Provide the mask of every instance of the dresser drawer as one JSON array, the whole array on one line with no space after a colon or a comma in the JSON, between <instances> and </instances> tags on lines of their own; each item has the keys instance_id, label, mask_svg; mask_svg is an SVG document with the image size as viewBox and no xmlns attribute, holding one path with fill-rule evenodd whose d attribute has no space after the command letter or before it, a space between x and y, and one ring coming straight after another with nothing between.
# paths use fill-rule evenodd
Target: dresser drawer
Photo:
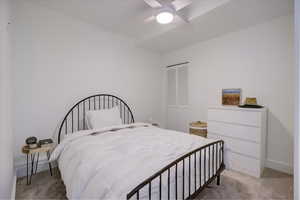
<instances>
[{"instance_id":1,"label":"dresser drawer","mask_svg":"<svg viewBox=\"0 0 300 200\"><path fill-rule=\"evenodd\" d=\"M208 112L208 120L211 121L215 121L231 123L244 125L260 127L261 125L261 112L249 111L236 110L224 109L209 109Z\"/></svg>"},{"instance_id":2,"label":"dresser drawer","mask_svg":"<svg viewBox=\"0 0 300 200\"><path fill-rule=\"evenodd\" d=\"M262 142L261 141L261 129L257 127L247 126L240 125L236 124L232 124L221 122L212 121L208 121L208 133L212 133L220 135L225 136L242 139L247 140L258 143Z\"/></svg>"},{"instance_id":3,"label":"dresser drawer","mask_svg":"<svg viewBox=\"0 0 300 200\"><path fill-rule=\"evenodd\" d=\"M243 156L236 153L232 152L228 150L225 150L224 154L225 164L227 169L230 169L242 172L243 173L248 174L255 177L259 178L261 176L262 170L260 166L260 161L256 159Z\"/></svg>"},{"instance_id":4,"label":"dresser drawer","mask_svg":"<svg viewBox=\"0 0 300 200\"><path fill-rule=\"evenodd\" d=\"M260 148L259 144L252 142L245 141L241 140L218 135L210 133L208 134L208 138L215 139L220 139L224 141L225 143L225 150L230 150L228 151L233 152L245 155L245 156L249 156L253 158L260 159Z\"/></svg>"}]
</instances>

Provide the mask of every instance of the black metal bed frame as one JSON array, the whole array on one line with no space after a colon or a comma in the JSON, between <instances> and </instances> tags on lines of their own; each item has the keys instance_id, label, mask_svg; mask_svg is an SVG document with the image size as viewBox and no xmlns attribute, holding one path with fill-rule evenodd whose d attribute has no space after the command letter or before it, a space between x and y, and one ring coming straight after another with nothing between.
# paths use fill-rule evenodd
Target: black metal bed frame
<instances>
[{"instance_id":1,"label":"black metal bed frame","mask_svg":"<svg viewBox=\"0 0 300 200\"><path fill-rule=\"evenodd\" d=\"M86 111L104 109L111 108L115 106L119 106L120 112L120 116L122 120L123 124L127 124L134 123L134 118L131 110L125 101L118 97L113 95L107 94L97 94L85 98L76 103L67 113L61 123L58 134L58 145L60 142L62 133L64 128L65 136L69 133L73 133L73 132L86 129ZM69 127L68 125L69 122Z\"/></svg>"},{"instance_id":2,"label":"black metal bed frame","mask_svg":"<svg viewBox=\"0 0 300 200\"><path fill-rule=\"evenodd\" d=\"M220 185L220 175L225 168L224 159L224 141L219 140L196 149L186 154L172 162L141 183L135 188L127 194L127 199L130 199L135 196L137 200L139 200L140 196L139 191L148 185L148 194L149 200L151 200L151 184L155 179L159 179L159 199L162 200L162 177L164 173L167 173L167 199L170 200L170 179L171 175L170 170L175 168L175 173L173 174L175 178L175 199L181 199L178 195L178 185L182 185L182 199L193 199L206 187L215 179L217 178L217 185ZM183 168L182 169L182 184L178 184L178 169L179 163L182 163ZM185 169L188 168L188 177L187 181L188 187L188 191L185 192ZM194 183L194 188L192 188L192 171L194 175L193 179ZM194 165L191 164L191 159L194 159ZM185 167L186 160L188 163L188 167ZM208 152L208 163L206 157ZM197 176L199 177L199 181L197 181ZM205 180L202 183L202 178ZM209 173L207 175L206 169ZM202 162L202 156L204 157Z\"/></svg>"},{"instance_id":3,"label":"black metal bed frame","mask_svg":"<svg viewBox=\"0 0 300 200\"><path fill-rule=\"evenodd\" d=\"M127 200L132 199L134 196L138 200L140 199L140 191L148 186L148 198L151 200L152 190L151 183L158 179L159 181L159 199L162 199L162 176L167 173L167 199L170 200L171 196L170 191L171 184L170 182L171 176L173 176L175 192L175 199L179 199L178 190L178 186L182 185L182 199L193 199L206 187L214 180L217 179L217 185L220 185L220 175L225 168L224 159L224 141L219 140L196 149L182 156L166 166L142 182L127 194ZM120 109L120 115L124 124L134 123L134 118L132 112L127 104L121 98L108 94L98 94L87 97L81 100L77 103L68 111L60 125L58 136L58 143L60 143L62 133L64 128L65 134L72 133L75 131L86 129L85 120L86 110L92 110L110 108L118 105ZM178 166L182 164L182 183L178 184ZM185 177L185 170L188 170L188 177ZM188 191L185 191L185 184L188 184ZM193 165L190 161L194 158ZM171 174L172 169L175 173ZM74 126L74 122L78 122ZM196 181L198 177L200 181ZM192 189L192 181L194 186ZM68 127L68 121L70 125Z\"/></svg>"}]
</instances>

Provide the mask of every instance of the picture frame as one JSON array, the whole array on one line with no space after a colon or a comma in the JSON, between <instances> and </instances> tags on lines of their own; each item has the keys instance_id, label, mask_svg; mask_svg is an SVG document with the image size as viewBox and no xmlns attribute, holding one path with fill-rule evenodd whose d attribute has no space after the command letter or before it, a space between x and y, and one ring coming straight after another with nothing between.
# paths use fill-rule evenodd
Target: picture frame
<instances>
[{"instance_id":1,"label":"picture frame","mask_svg":"<svg viewBox=\"0 0 300 200\"><path fill-rule=\"evenodd\" d=\"M228 89L222 89L222 105L229 106L236 106L240 105L241 99L241 89L239 88L230 88Z\"/></svg>"}]
</instances>

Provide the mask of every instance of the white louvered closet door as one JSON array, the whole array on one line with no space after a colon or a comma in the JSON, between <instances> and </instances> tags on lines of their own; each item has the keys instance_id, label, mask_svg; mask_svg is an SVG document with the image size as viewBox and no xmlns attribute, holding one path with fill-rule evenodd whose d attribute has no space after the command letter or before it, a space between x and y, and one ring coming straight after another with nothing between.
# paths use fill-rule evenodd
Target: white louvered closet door
<instances>
[{"instance_id":1,"label":"white louvered closet door","mask_svg":"<svg viewBox=\"0 0 300 200\"><path fill-rule=\"evenodd\" d=\"M169 129L181 131L188 132L188 66L186 63L185 65L181 65L173 67L167 69L167 128Z\"/></svg>"}]
</instances>

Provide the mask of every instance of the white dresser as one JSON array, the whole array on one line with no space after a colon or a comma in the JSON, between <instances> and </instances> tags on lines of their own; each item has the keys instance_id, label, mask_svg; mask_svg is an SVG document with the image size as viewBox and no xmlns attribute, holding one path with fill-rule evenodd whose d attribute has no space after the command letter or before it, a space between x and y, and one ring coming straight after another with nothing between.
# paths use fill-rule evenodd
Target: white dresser
<instances>
[{"instance_id":1,"label":"white dresser","mask_svg":"<svg viewBox=\"0 0 300 200\"><path fill-rule=\"evenodd\" d=\"M259 109L251 109L235 107L219 106L221 107L213 107L208 109L208 138L221 139L225 141L225 155L224 155L226 167L227 169L231 169L245 173L256 177L260 177L263 171L266 152L267 111L265 108Z\"/></svg>"}]
</instances>

